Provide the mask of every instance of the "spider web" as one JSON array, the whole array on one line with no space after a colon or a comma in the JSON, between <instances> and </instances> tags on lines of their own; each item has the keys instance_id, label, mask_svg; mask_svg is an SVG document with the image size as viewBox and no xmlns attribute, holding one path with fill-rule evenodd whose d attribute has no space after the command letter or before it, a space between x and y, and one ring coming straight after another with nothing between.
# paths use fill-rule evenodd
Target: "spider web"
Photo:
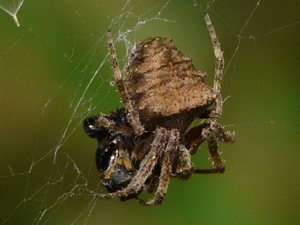
<instances>
[{"instance_id":1,"label":"spider web","mask_svg":"<svg viewBox=\"0 0 300 225\"><path fill-rule=\"evenodd\" d=\"M283 3L265 0L237 1L200 1L152 0L145 2L136 0L100 1L81 1L69 0L57 2L44 1L39 3L26 2L22 7L23 1L5 1L1 8L15 17L21 7L20 16L23 25L17 30L4 13L0 14L2 23L0 43L1 99L1 161L0 180L2 209L0 215L0 224L141 224L199 224L199 217L204 224L246 224L283 224L299 222L299 180L296 171L300 169L296 159L300 156L296 139L299 135L299 54L300 4L295 2ZM85 135L82 128L83 118L100 112L106 113L122 105L113 79L105 32L109 27L112 31L120 65L124 68L129 54L136 43L149 37L157 36L172 37L177 47L194 59L196 67L208 73L208 85L212 85L214 70L213 50L203 17L203 11L209 11L224 53L226 63L222 92L225 102L222 117L219 122L237 133L237 142L233 145L220 145L228 164L228 172L221 176L206 176L194 177L188 182L172 181L165 205L154 208L141 207L134 200L122 203L117 200L96 200L93 195L105 191L99 181L99 175L95 168L94 158L96 143ZM205 148L193 158L193 162L200 167L210 166Z\"/></svg>"}]
</instances>

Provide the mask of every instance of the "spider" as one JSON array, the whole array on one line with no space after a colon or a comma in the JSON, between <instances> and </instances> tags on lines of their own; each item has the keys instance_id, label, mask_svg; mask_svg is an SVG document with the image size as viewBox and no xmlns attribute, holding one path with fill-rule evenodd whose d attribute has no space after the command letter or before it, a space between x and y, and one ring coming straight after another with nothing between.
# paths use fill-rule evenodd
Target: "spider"
<instances>
[{"instance_id":1,"label":"spider","mask_svg":"<svg viewBox=\"0 0 300 225\"><path fill-rule=\"evenodd\" d=\"M129 59L125 74L121 75L111 33L107 31L108 44L115 80L125 108L118 109L108 115L103 114L87 118L84 123L85 131L89 136L98 140L98 146L96 156L97 167L101 174L101 180L109 193L95 195L99 199L116 198L123 200L134 198L140 203L146 205L156 205L162 203L167 192L171 176L187 180L192 174L200 174L223 173L225 169L224 161L219 155L217 141L228 142L234 142L234 132L224 131L223 127L215 121L222 113L221 81L223 76L224 62L222 51L209 15L205 13L204 17L212 42L215 58L215 73L213 89L205 84L206 73L195 69L192 59L179 51L170 38L163 38L157 37L148 39L137 44ZM191 161L191 157L206 140L210 154L214 167L206 169L197 169ZM142 200L137 196L144 191L155 194L149 200ZM200 125L190 128L191 124L198 118L204 119Z\"/></svg>"}]
</instances>

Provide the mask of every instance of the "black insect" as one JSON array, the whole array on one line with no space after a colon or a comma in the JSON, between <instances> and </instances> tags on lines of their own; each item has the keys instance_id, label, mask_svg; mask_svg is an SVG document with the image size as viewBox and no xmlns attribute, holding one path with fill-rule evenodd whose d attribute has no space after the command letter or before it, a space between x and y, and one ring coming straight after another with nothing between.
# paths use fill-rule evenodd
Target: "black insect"
<instances>
[{"instance_id":1,"label":"black insect","mask_svg":"<svg viewBox=\"0 0 300 225\"><path fill-rule=\"evenodd\" d=\"M123 133L116 131L111 131L105 127L99 126L98 122L107 119L116 123L120 127L124 126L125 128L127 125L127 121L125 113L124 108L120 108L116 112L112 112L110 115L97 115L86 118L84 122L84 129L88 136L92 138L96 138L98 142L98 146L96 152L96 162L97 168L101 174L101 180L103 184L109 192L114 192L123 188L127 186L131 179L133 175L134 170L134 166L131 160L129 155L132 150L135 140L134 136L129 132L127 136Z\"/></svg>"}]
</instances>

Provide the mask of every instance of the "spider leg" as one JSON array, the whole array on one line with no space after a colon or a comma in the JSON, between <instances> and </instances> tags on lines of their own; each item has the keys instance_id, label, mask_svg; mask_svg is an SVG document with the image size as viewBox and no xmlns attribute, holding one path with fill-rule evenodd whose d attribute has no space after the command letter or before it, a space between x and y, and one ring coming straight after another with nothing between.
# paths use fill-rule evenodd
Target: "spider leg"
<instances>
[{"instance_id":1,"label":"spider leg","mask_svg":"<svg viewBox=\"0 0 300 225\"><path fill-rule=\"evenodd\" d=\"M112 66L116 83L118 87L121 96L126 109L127 109L127 117L129 121L133 128L135 134L138 135L142 134L145 130L141 123L139 119L139 115L138 114L132 105L130 99L128 99L127 94L127 89L125 84L124 83L120 68L119 67L115 48L114 47L112 36L110 30L107 31L107 36L108 46L112 62Z\"/></svg>"},{"instance_id":2,"label":"spider leg","mask_svg":"<svg viewBox=\"0 0 300 225\"><path fill-rule=\"evenodd\" d=\"M216 137L214 137L213 133L208 129L207 129L203 131L203 135L206 140L208 143L208 147L211 157L213 161L213 164L215 168L207 169L196 169L195 168L194 173L223 173L225 170L225 164L224 160L220 157L220 155L218 151L218 146Z\"/></svg>"},{"instance_id":3,"label":"spider leg","mask_svg":"<svg viewBox=\"0 0 300 225\"><path fill-rule=\"evenodd\" d=\"M187 180L192 175L193 171L193 167L191 161L191 154L187 148L183 145L180 145L179 148L179 157L175 174L173 174L171 175L178 176L179 174L179 178L182 179Z\"/></svg>"},{"instance_id":4,"label":"spider leg","mask_svg":"<svg viewBox=\"0 0 300 225\"><path fill-rule=\"evenodd\" d=\"M168 135L169 137L166 148L165 149L163 155L162 165L161 172L159 179L159 183L156 191L153 198L147 201L146 202L140 199L137 199L139 203L143 204L144 205L154 205L161 204L167 192L171 176L172 166L171 160L171 156L170 156L172 152L176 151L177 145L178 147L179 134L177 130L171 130Z\"/></svg>"},{"instance_id":5,"label":"spider leg","mask_svg":"<svg viewBox=\"0 0 300 225\"><path fill-rule=\"evenodd\" d=\"M225 132L222 126L215 122L210 122L201 124L197 127L191 129L186 135L186 144L192 154L196 153L197 150L202 143L206 140L208 144L209 151L214 164L215 168L207 169L194 169L194 173L222 173L225 171L225 167L224 160L220 156L218 151L218 147L217 140L224 142L235 142L234 133Z\"/></svg>"},{"instance_id":6,"label":"spider leg","mask_svg":"<svg viewBox=\"0 0 300 225\"><path fill-rule=\"evenodd\" d=\"M202 123L200 125L190 129L185 136L185 140L187 149L189 149L189 151L191 154L192 155L196 153L199 147L205 140L205 139L202 135L202 130L210 126L209 125L208 123Z\"/></svg>"},{"instance_id":7,"label":"spider leg","mask_svg":"<svg viewBox=\"0 0 300 225\"><path fill-rule=\"evenodd\" d=\"M189 150L192 155L196 153L199 147L206 139L205 135L203 135L203 132L207 132L207 130L210 132L215 134L217 140L227 143L233 143L235 140L235 133L233 132L225 131L223 127L219 124L216 122L210 122L206 123L203 123L196 127L190 129L185 136L186 146Z\"/></svg>"},{"instance_id":8,"label":"spider leg","mask_svg":"<svg viewBox=\"0 0 300 225\"><path fill-rule=\"evenodd\" d=\"M224 65L224 60L223 53L214 28L211 20L208 14L209 13L205 13L204 18L209 32L214 50L215 60L215 74L213 90L216 92L217 96L215 102L215 109L213 109L210 113L210 118L219 118L222 113L222 107L223 103L221 93L221 81L223 77Z\"/></svg>"},{"instance_id":9,"label":"spider leg","mask_svg":"<svg viewBox=\"0 0 300 225\"><path fill-rule=\"evenodd\" d=\"M109 130L109 131L113 131L113 132L125 134L127 136L131 136L133 134L131 129L128 126L117 123L114 121L103 116L100 116L97 122L97 126L99 127L103 127Z\"/></svg>"},{"instance_id":10,"label":"spider leg","mask_svg":"<svg viewBox=\"0 0 300 225\"><path fill-rule=\"evenodd\" d=\"M141 190L146 180L151 173L155 166L159 157L162 153L162 151L165 147L165 135L166 129L162 128L160 128L156 130L154 134L155 136L150 149L148 153L142 161L140 165L140 168L137 173L133 176L131 181L128 185L128 186L121 190L116 192L104 194L97 194L96 197L102 199L114 198L118 197L121 198L126 197L132 194L137 193Z\"/></svg>"},{"instance_id":11,"label":"spider leg","mask_svg":"<svg viewBox=\"0 0 300 225\"><path fill-rule=\"evenodd\" d=\"M235 133L233 132L228 131L224 131L224 129L221 125L216 122L210 122L210 128L216 135L217 140L219 140L226 143L233 143L235 140Z\"/></svg>"}]
</instances>

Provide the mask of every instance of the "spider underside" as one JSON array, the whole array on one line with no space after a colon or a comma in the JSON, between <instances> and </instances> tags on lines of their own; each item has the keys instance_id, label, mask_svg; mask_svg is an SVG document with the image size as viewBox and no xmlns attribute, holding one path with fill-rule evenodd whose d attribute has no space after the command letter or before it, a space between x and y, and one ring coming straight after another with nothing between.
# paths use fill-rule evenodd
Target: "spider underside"
<instances>
[{"instance_id":1,"label":"spider underside","mask_svg":"<svg viewBox=\"0 0 300 225\"><path fill-rule=\"evenodd\" d=\"M125 109L120 109L110 115L101 115L92 120L93 124L92 128L96 130L105 130L106 134L99 137L99 134L92 136L98 139L97 162L98 168L101 173L101 178L110 193L102 194L97 194L97 198L120 198L124 200L135 198L142 204L149 205L154 205L162 203L168 189L169 182L171 177L176 177L187 180L193 173L223 173L225 169L224 162L218 152L217 141L228 142L234 142L234 133L227 132L214 120L221 116L222 111L221 82L223 74L224 64L223 54L209 15L205 14L205 20L213 45L215 57L215 75L213 89L204 84L206 74L194 68L192 59L179 51L174 45L171 39L158 37L145 40L137 45L129 60L124 76L120 71L110 31L108 31L108 44L113 66L114 75ZM191 155L196 153L198 148L206 140L213 164L213 168L205 169L196 169L191 161ZM145 201L137 197L143 191L154 192L154 197ZM197 126L189 129L192 122L197 118L210 119ZM107 166L102 168L98 163L103 163L104 154L109 154L109 162ZM119 110L124 110L122 116Z\"/></svg>"}]
</instances>

